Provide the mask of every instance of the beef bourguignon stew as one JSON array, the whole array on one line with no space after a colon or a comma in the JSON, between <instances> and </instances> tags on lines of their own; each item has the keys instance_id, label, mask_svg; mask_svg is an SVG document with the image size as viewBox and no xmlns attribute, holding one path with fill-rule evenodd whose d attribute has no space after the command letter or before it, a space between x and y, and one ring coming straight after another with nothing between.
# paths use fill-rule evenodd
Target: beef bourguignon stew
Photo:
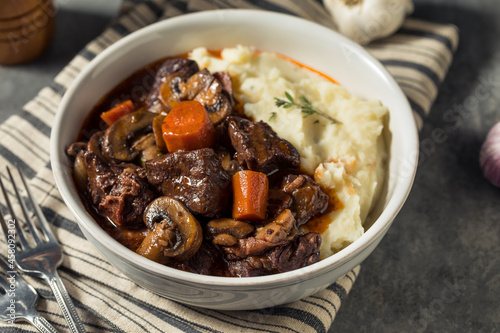
<instances>
[{"instance_id":1,"label":"beef bourguignon stew","mask_svg":"<svg viewBox=\"0 0 500 333\"><path fill-rule=\"evenodd\" d=\"M253 121L243 114L241 106L234 98L231 76L226 72L211 73L184 56L161 61L142 69L120 84L95 107L83 128L78 141L67 148L67 154L74 160L74 179L87 210L106 232L123 245L145 257L171 267L200 274L237 277L258 276L290 271L318 262L321 236L313 232L302 234L298 228L312 218L323 215L329 206L329 197L310 176L301 171L299 153L291 143L280 138L267 123Z\"/></svg>"}]
</instances>

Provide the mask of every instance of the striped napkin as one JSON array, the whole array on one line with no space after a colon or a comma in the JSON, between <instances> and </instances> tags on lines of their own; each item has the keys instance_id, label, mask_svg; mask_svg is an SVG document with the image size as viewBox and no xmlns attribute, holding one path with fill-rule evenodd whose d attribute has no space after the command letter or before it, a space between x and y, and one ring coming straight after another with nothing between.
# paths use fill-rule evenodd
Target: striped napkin
<instances>
[{"instance_id":1,"label":"striped napkin","mask_svg":"<svg viewBox=\"0 0 500 333\"><path fill-rule=\"evenodd\" d=\"M102 50L129 33L159 20L189 12L233 7L272 10L299 16L333 27L330 17L319 1L265 0L255 1L233 0L195 0L173 1L154 0L125 2L120 15L113 24L76 56L54 80L51 85L41 90L39 94L21 110L0 125L0 165L19 165L30 180L35 194L64 249L65 258L60 274L89 332L278 332L328 332L343 300L349 292L359 272L357 267L324 290L308 298L279 307L250 311L213 311L184 305L154 294L138 286L124 276L96 251L84 237L71 214L63 202L55 185L49 163L49 137L53 120L62 96L82 69ZM401 86L410 101L419 127L429 111L448 68L458 41L457 29L450 25L434 24L413 19L408 19L398 33L389 38L368 45L368 50L384 64ZM38 307L40 313L60 331L69 331L61 313L48 287L31 277L26 278L38 290L42 297ZM22 322L11 325L1 323L1 332L35 332L34 328ZM1 253L5 253L6 246L1 236Z\"/></svg>"}]
</instances>

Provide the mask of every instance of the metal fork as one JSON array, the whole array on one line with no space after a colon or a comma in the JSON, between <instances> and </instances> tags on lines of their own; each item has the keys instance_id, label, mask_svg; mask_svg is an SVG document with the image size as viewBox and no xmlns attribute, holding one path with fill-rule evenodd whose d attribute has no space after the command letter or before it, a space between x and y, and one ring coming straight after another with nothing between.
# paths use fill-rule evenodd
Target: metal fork
<instances>
[{"instance_id":1,"label":"metal fork","mask_svg":"<svg viewBox=\"0 0 500 333\"><path fill-rule=\"evenodd\" d=\"M2 269L7 275L6 277L0 276L0 291L3 289L3 293L0 293L0 320L11 323L19 319L23 319L29 322L37 328L40 332L47 333L57 333L58 331L44 318L39 314L35 308L38 298L38 294L34 288L30 285L20 276L8 264L3 257L0 257L0 265Z\"/></svg>"},{"instance_id":2,"label":"metal fork","mask_svg":"<svg viewBox=\"0 0 500 333\"><path fill-rule=\"evenodd\" d=\"M71 332L86 332L66 289L57 271L57 267L61 265L63 257L62 250L40 208L36 202L22 174L21 170L17 169L27 194L32 210L37 218L42 234L37 228L33 219L28 213L27 208L20 195L9 168L7 170L11 183L20 206L25 223L35 246L31 245L27 238L27 233L21 228L20 221L17 217L9 199L6 189L0 177L0 184L11 218L7 223L5 218L0 213L0 222L8 242L14 229L15 229L15 242L18 247L15 253L16 265L23 272L29 275L40 278L46 281L52 290L55 297L70 328Z\"/></svg>"}]
</instances>

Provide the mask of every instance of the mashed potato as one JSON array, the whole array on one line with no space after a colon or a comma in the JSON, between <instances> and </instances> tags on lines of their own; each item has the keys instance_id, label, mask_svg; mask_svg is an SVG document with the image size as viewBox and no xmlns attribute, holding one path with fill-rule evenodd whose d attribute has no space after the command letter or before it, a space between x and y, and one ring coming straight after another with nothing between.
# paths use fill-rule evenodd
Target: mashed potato
<instances>
[{"instance_id":1,"label":"mashed potato","mask_svg":"<svg viewBox=\"0 0 500 333\"><path fill-rule=\"evenodd\" d=\"M315 73L271 53L256 53L251 49L239 46L222 50L220 59L203 48L194 49L189 56L202 68L206 67L212 72L225 70L229 72L233 80L235 97L244 104L244 113L257 121L262 120L270 124L279 136L291 142L301 154L301 166L310 174L340 202L333 211L329 212L327 229L321 232L322 237L321 258L328 257L351 243L364 233L363 224L381 189L384 178L385 168L386 149L382 134L383 127L388 110L378 100L366 101L351 95L346 89ZM306 97L315 109L325 113L341 122L336 124L316 114L305 118L298 107L280 108L275 105L275 97L285 100L285 92L289 92L298 103L300 96ZM307 231L315 231L310 223L302 227Z\"/></svg>"}]
</instances>

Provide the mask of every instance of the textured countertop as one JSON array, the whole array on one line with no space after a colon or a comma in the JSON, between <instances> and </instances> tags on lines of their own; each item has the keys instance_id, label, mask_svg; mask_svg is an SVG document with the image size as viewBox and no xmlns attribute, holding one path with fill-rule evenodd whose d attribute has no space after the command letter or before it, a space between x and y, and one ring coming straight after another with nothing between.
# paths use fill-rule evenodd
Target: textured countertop
<instances>
[{"instance_id":1,"label":"textured countertop","mask_svg":"<svg viewBox=\"0 0 500 333\"><path fill-rule=\"evenodd\" d=\"M375 251L362 265L361 273L352 291L343 304L330 332L500 332L500 189L494 187L483 178L478 161L479 149L488 131L500 118L500 2L496 0L415 0L416 10L413 16L431 21L456 24L460 30L460 44L449 73L441 87L440 93L421 134L421 158L413 189L405 205L386 236ZM85 44L99 34L110 21L114 6L110 6L104 11L90 13L73 6L60 7L55 38L48 51L39 59L29 64L11 67L0 67L0 122L19 110L43 88ZM445 130L446 139L438 143L432 140L432 132L436 129ZM454 115L452 121L443 114Z\"/></svg>"}]
</instances>

